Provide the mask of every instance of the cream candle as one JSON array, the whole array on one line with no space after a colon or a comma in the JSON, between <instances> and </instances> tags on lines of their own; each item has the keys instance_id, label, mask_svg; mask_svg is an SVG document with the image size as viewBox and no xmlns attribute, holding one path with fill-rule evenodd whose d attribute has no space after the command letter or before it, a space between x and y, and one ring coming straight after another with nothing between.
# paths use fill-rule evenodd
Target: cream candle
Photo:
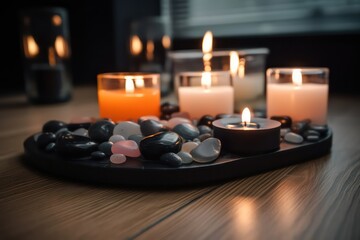
<instances>
[{"instance_id":1,"label":"cream candle","mask_svg":"<svg viewBox=\"0 0 360 240\"><path fill-rule=\"evenodd\" d=\"M294 121L298 121L306 119L310 119L313 124L327 124L328 85L328 69L324 68L311 68L295 69L280 68L276 69L267 69L267 116L269 117L277 115L289 115Z\"/></svg>"},{"instance_id":2,"label":"cream candle","mask_svg":"<svg viewBox=\"0 0 360 240\"><path fill-rule=\"evenodd\" d=\"M230 84L230 75L226 72L188 72L184 73L180 73L179 76L180 85L178 89L178 94L180 110L184 112L188 112L193 119L198 119L207 114L214 116L221 113L229 114L233 114L233 104L234 92L232 87ZM228 84L229 85L224 85L226 79ZM217 85L222 83L223 85Z\"/></svg>"}]
</instances>

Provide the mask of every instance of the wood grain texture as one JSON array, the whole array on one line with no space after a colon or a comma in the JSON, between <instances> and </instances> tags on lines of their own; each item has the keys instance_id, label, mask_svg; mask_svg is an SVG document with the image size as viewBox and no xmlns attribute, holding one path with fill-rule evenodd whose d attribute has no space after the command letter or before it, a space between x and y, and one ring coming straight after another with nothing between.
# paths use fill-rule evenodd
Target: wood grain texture
<instances>
[{"instance_id":1,"label":"wood grain texture","mask_svg":"<svg viewBox=\"0 0 360 240\"><path fill-rule=\"evenodd\" d=\"M167 190L137 189L89 185L58 179L28 168L22 164L21 159L23 151L22 143L30 135L40 130L43 123L52 119L67 121L74 116L98 116L96 90L92 87L75 88L74 99L67 103L52 105L28 105L24 96L18 96L0 99L0 239L7 239L187 239L360 239L360 151L359 142L360 97L351 96L334 96L330 98L329 115L329 124L334 134L332 152L327 156L301 164L254 176L208 187Z\"/></svg>"}]
</instances>

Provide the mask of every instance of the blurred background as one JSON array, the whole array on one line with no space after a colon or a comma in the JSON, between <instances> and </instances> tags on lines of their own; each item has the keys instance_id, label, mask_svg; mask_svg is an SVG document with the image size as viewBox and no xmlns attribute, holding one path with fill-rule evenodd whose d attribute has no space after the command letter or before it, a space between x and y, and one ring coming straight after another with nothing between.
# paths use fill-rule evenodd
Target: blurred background
<instances>
[{"instance_id":1,"label":"blurred background","mask_svg":"<svg viewBox=\"0 0 360 240\"><path fill-rule=\"evenodd\" d=\"M36 7L62 7L67 10L69 18L71 57L70 63L74 85L96 85L96 74L104 72L139 70L139 62L158 58L148 50L156 48L160 41L163 47L162 55L168 50L201 49L202 39L205 31L212 30L214 37L214 49L268 48L270 52L267 58L266 67L328 67L330 71L330 93L358 94L360 90L360 0L194 0L114 0L76 1L66 0L38 1L14 0L8 3L9 7L2 7L0 11L2 57L1 74L2 82L0 90L0 96L24 92L25 85L24 81L19 14L20 10ZM153 34L154 42L138 43L138 39L131 37L142 34ZM143 71L158 69L157 64L149 64L141 67ZM166 34L167 38L156 39ZM161 62L165 59L156 59ZM141 49L147 49L145 53Z\"/></svg>"}]
</instances>

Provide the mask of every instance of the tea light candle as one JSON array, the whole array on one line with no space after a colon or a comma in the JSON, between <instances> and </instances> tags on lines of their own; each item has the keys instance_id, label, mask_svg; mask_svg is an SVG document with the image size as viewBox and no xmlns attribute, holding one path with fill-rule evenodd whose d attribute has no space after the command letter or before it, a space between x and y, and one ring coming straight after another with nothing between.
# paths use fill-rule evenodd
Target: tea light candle
<instances>
[{"instance_id":1,"label":"tea light candle","mask_svg":"<svg viewBox=\"0 0 360 240\"><path fill-rule=\"evenodd\" d=\"M267 69L267 116L269 117L277 115L289 115L294 121L298 121L306 119L310 119L313 124L327 124L328 85L328 68L307 68L299 69L279 68Z\"/></svg>"},{"instance_id":2,"label":"tea light candle","mask_svg":"<svg viewBox=\"0 0 360 240\"><path fill-rule=\"evenodd\" d=\"M100 117L109 118L114 121L129 120L136 120L140 117L146 115L160 116L160 99L159 74L116 73L106 73L98 75L98 98Z\"/></svg>"},{"instance_id":3,"label":"tea light candle","mask_svg":"<svg viewBox=\"0 0 360 240\"><path fill-rule=\"evenodd\" d=\"M224 149L232 153L243 155L254 155L278 150L280 145L280 122L268 119L260 118L255 118L251 119L251 115L249 110L245 108L242 114L241 119L237 117L235 118L224 118L213 121L213 125L214 137L220 139L221 142Z\"/></svg>"},{"instance_id":4,"label":"tea light candle","mask_svg":"<svg viewBox=\"0 0 360 240\"><path fill-rule=\"evenodd\" d=\"M228 79L228 83L230 84L230 77L227 72L220 73L218 72L202 72L204 73L194 72L192 73L188 73L180 74L180 85L178 89L179 107L182 112L188 112L193 119L198 119L207 114L214 116L221 113L229 114L233 114L233 103L234 93L233 88L229 85L213 85L214 83L219 82L225 83L224 79ZM197 84L201 74L201 85Z\"/></svg>"}]
</instances>

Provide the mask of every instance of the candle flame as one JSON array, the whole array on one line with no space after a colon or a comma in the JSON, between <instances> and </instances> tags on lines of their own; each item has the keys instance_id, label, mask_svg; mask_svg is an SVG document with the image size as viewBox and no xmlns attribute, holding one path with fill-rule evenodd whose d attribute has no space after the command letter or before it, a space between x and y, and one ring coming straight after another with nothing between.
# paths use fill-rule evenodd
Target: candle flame
<instances>
[{"instance_id":1,"label":"candle flame","mask_svg":"<svg viewBox=\"0 0 360 240\"><path fill-rule=\"evenodd\" d=\"M135 35L131 37L130 42L130 53L135 56L140 54L142 50L142 47L143 49L142 43L140 39L137 35Z\"/></svg>"},{"instance_id":2,"label":"candle flame","mask_svg":"<svg viewBox=\"0 0 360 240\"><path fill-rule=\"evenodd\" d=\"M213 40L213 36L211 31L207 31L204 36L203 38L202 49L203 54L204 70L210 72L211 70L211 66L212 50Z\"/></svg>"},{"instance_id":3,"label":"candle flame","mask_svg":"<svg viewBox=\"0 0 360 240\"><path fill-rule=\"evenodd\" d=\"M25 56L28 58L32 58L39 54L39 49L38 45L35 40L33 36L29 35L24 37L24 46Z\"/></svg>"},{"instance_id":4,"label":"candle flame","mask_svg":"<svg viewBox=\"0 0 360 240\"><path fill-rule=\"evenodd\" d=\"M213 35L211 31L207 31L204 36L203 38L202 47L202 51L205 55L205 53L210 53L212 51L213 39Z\"/></svg>"},{"instance_id":5,"label":"candle flame","mask_svg":"<svg viewBox=\"0 0 360 240\"><path fill-rule=\"evenodd\" d=\"M301 70L299 69L294 69L292 74L292 78L293 84L298 85L296 86L301 86L302 84L302 77Z\"/></svg>"},{"instance_id":6,"label":"candle flame","mask_svg":"<svg viewBox=\"0 0 360 240\"><path fill-rule=\"evenodd\" d=\"M68 56L69 54L68 47L67 43L63 36L57 36L55 42L55 48L57 55L61 58L69 57Z\"/></svg>"},{"instance_id":7,"label":"candle flame","mask_svg":"<svg viewBox=\"0 0 360 240\"><path fill-rule=\"evenodd\" d=\"M249 108L246 107L242 112L242 121L245 125L245 126L251 122L251 114Z\"/></svg>"},{"instance_id":8,"label":"candle flame","mask_svg":"<svg viewBox=\"0 0 360 240\"><path fill-rule=\"evenodd\" d=\"M201 84L205 89L206 87L206 89L211 87L211 73L209 72L202 72Z\"/></svg>"},{"instance_id":9,"label":"candle flame","mask_svg":"<svg viewBox=\"0 0 360 240\"><path fill-rule=\"evenodd\" d=\"M162 38L162 44L165 49L169 49L171 46L171 39L168 35L164 35Z\"/></svg>"},{"instance_id":10,"label":"candle flame","mask_svg":"<svg viewBox=\"0 0 360 240\"><path fill-rule=\"evenodd\" d=\"M125 76L125 92L128 93L133 93L135 90L135 88L133 80L131 76Z\"/></svg>"},{"instance_id":11,"label":"candle flame","mask_svg":"<svg viewBox=\"0 0 360 240\"><path fill-rule=\"evenodd\" d=\"M242 57L239 61L239 67L238 74L240 78L244 78L245 76L245 59L243 58Z\"/></svg>"},{"instance_id":12,"label":"candle flame","mask_svg":"<svg viewBox=\"0 0 360 240\"><path fill-rule=\"evenodd\" d=\"M55 26L60 26L62 23L62 18L58 15L53 15L52 20L52 24Z\"/></svg>"},{"instance_id":13,"label":"candle flame","mask_svg":"<svg viewBox=\"0 0 360 240\"><path fill-rule=\"evenodd\" d=\"M232 76L235 76L237 74L239 65L239 57L237 52L233 51L231 51L230 54L230 74L231 72Z\"/></svg>"},{"instance_id":14,"label":"candle flame","mask_svg":"<svg viewBox=\"0 0 360 240\"><path fill-rule=\"evenodd\" d=\"M148 40L146 46L146 57L148 61L152 61L154 58L154 50L155 46L153 41L152 40Z\"/></svg>"},{"instance_id":15,"label":"candle flame","mask_svg":"<svg viewBox=\"0 0 360 240\"><path fill-rule=\"evenodd\" d=\"M142 76L136 76L135 79L135 84L137 88L143 88L144 86L144 80Z\"/></svg>"},{"instance_id":16,"label":"candle flame","mask_svg":"<svg viewBox=\"0 0 360 240\"><path fill-rule=\"evenodd\" d=\"M56 64L56 59L55 52L53 47L49 47L48 52L48 57L49 65L51 66L55 66Z\"/></svg>"}]
</instances>

